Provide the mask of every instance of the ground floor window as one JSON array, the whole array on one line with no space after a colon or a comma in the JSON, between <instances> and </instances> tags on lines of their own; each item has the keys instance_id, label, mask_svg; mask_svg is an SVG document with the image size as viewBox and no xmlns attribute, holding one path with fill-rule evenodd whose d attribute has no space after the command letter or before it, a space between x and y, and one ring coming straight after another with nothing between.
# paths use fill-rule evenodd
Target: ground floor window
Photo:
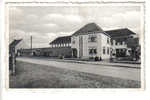
<instances>
[{"instance_id":1,"label":"ground floor window","mask_svg":"<svg viewBox=\"0 0 150 100\"><path fill-rule=\"evenodd\" d=\"M89 53L90 55L97 54L97 49L95 48L89 48Z\"/></svg>"},{"instance_id":2,"label":"ground floor window","mask_svg":"<svg viewBox=\"0 0 150 100\"><path fill-rule=\"evenodd\" d=\"M126 55L126 49L116 49L116 56L119 57L125 57Z\"/></svg>"},{"instance_id":3,"label":"ground floor window","mask_svg":"<svg viewBox=\"0 0 150 100\"><path fill-rule=\"evenodd\" d=\"M103 54L105 54L105 47L103 47Z\"/></svg>"},{"instance_id":4,"label":"ground floor window","mask_svg":"<svg viewBox=\"0 0 150 100\"><path fill-rule=\"evenodd\" d=\"M107 53L109 56L109 47L107 47Z\"/></svg>"}]
</instances>

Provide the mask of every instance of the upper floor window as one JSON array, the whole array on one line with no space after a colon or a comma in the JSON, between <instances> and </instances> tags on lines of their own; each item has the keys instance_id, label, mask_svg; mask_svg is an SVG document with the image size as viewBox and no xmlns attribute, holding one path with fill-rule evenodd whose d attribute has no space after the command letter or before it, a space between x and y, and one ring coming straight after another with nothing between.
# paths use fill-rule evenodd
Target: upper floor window
<instances>
[{"instance_id":1,"label":"upper floor window","mask_svg":"<svg viewBox=\"0 0 150 100\"><path fill-rule=\"evenodd\" d=\"M120 42L120 45L123 45L123 42Z\"/></svg>"},{"instance_id":2,"label":"upper floor window","mask_svg":"<svg viewBox=\"0 0 150 100\"><path fill-rule=\"evenodd\" d=\"M113 41L111 41L111 45L113 45Z\"/></svg>"},{"instance_id":3,"label":"upper floor window","mask_svg":"<svg viewBox=\"0 0 150 100\"><path fill-rule=\"evenodd\" d=\"M110 41L108 37L107 39L107 43L108 45Z\"/></svg>"},{"instance_id":4,"label":"upper floor window","mask_svg":"<svg viewBox=\"0 0 150 100\"><path fill-rule=\"evenodd\" d=\"M72 43L75 44L75 40L73 40Z\"/></svg>"},{"instance_id":5,"label":"upper floor window","mask_svg":"<svg viewBox=\"0 0 150 100\"><path fill-rule=\"evenodd\" d=\"M88 40L88 42L96 42L97 37L95 36L97 35L89 35Z\"/></svg>"},{"instance_id":6,"label":"upper floor window","mask_svg":"<svg viewBox=\"0 0 150 100\"><path fill-rule=\"evenodd\" d=\"M115 45L119 44L117 43L119 42L115 42Z\"/></svg>"}]
</instances>

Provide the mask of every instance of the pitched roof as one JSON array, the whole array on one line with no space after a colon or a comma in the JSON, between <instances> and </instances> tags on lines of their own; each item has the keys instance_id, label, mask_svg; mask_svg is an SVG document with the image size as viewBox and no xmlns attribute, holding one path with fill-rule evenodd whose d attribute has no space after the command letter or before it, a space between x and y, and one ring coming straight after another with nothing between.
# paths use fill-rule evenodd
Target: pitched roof
<instances>
[{"instance_id":1,"label":"pitched roof","mask_svg":"<svg viewBox=\"0 0 150 100\"><path fill-rule=\"evenodd\" d=\"M64 37L59 37L54 40L48 44L54 44L67 43L71 43L71 36L62 36Z\"/></svg>"},{"instance_id":2,"label":"pitched roof","mask_svg":"<svg viewBox=\"0 0 150 100\"><path fill-rule=\"evenodd\" d=\"M119 37L122 36L120 37L132 35L137 34L135 33L130 30L126 28L122 28L124 29L119 29L106 31L105 32L111 36L113 38Z\"/></svg>"},{"instance_id":3,"label":"pitched roof","mask_svg":"<svg viewBox=\"0 0 150 100\"><path fill-rule=\"evenodd\" d=\"M122 28L124 29L120 29L105 31L105 32L110 35L112 39L116 40L118 42L123 42L121 41L127 42L128 40L126 39L128 39L130 35L134 35L137 33L135 33L130 30L126 28Z\"/></svg>"},{"instance_id":4,"label":"pitched roof","mask_svg":"<svg viewBox=\"0 0 150 100\"><path fill-rule=\"evenodd\" d=\"M9 46L10 47L14 47L23 39L18 39L20 40L15 40L10 43Z\"/></svg>"},{"instance_id":5,"label":"pitched roof","mask_svg":"<svg viewBox=\"0 0 150 100\"><path fill-rule=\"evenodd\" d=\"M78 35L84 35L94 33L104 33L105 35L109 35L103 31L102 28L100 28L97 24L93 23L88 23L90 24L87 24L74 33L72 34L77 36Z\"/></svg>"}]
</instances>

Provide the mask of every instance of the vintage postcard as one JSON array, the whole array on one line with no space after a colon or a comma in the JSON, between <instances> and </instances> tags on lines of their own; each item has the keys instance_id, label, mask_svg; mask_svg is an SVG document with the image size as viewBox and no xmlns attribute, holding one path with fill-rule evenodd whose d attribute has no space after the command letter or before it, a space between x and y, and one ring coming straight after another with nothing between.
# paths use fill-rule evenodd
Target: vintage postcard
<instances>
[{"instance_id":1,"label":"vintage postcard","mask_svg":"<svg viewBox=\"0 0 150 100\"><path fill-rule=\"evenodd\" d=\"M131 3L113 3L109 3L87 4L78 4L53 4L49 3L43 4L29 4L6 4L5 37L7 49L6 56L6 74L7 78L6 83L6 87L9 89L31 89L72 88L105 88L122 89L126 88L133 89L144 89L144 44L144 3L139 2Z\"/></svg>"}]
</instances>

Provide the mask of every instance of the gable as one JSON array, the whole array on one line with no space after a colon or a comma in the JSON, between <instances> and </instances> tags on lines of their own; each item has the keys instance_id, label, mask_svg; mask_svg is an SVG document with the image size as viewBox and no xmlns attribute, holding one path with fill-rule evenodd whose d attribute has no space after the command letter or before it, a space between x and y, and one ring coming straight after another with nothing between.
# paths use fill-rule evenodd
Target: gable
<instances>
[{"instance_id":1,"label":"gable","mask_svg":"<svg viewBox=\"0 0 150 100\"><path fill-rule=\"evenodd\" d=\"M110 36L100 28L97 24L93 23L88 23L90 24L87 24L74 33L73 34L72 36L76 35L74 36L82 35L93 34L98 33L102 33L108 36Z\"/></svg>"}]
</instances>

